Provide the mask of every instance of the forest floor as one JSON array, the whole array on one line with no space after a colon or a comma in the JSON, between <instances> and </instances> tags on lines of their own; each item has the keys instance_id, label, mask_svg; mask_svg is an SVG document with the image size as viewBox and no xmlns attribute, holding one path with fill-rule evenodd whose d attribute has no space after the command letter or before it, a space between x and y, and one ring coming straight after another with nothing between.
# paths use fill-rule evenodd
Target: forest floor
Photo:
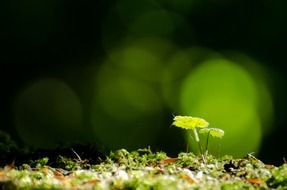
<instances>
[{"instance_id":1,"label":"forest floor","mask_svg":"<svg viewBox=\"0 0 287 190\"><path fill-rule=\"evenodd\" d=\"M125 189L150 190L183 190L187 189L194 190L203 189L217 190L221 189L225 190L258 189L262 190L267 189L287 189L287 165L286 163L278 167L265 164L252 155L248 154L245 158L239 159L235 159L230 156L226 156L219 158L215 158L211 155L204 156L197 156L192 153L179 153L177 157L173 158L169 157L163 152L153 152L149 149L140 149L136 151L130 152L124 149L112 152L107 157L98 157L96 162L91 162L91 160L82 158L72 149L73 153L75 154L73 158L59 155L55 157L49 156L27 161L21 164L13 162L0 168L0 189L36 189L91 190L121 190Z\"/></svg>"}]
</instances>

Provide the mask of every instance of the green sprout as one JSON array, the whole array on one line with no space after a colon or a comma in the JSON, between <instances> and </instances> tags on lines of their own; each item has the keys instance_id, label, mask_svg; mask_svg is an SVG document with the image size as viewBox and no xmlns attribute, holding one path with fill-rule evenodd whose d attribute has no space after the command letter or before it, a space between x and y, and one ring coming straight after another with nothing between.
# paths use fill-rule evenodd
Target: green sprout
<instances>
[{"instance_id":1,"label":"green sprout","mask_svg":"<svg viewBox=\"0 0 287 190\"><path fill-rule=\"evenodd\" d=\"M207 134L207 138L206 143L205 153L206 155L208 154L208 150L209 136L215 137L218 138L222 138L224 135L224 131L222 129L216 128L205 128L203 129L202 129L198 132L201 134Z\"/></svg>"},{"instance_id":2,"label":"green sprout","mask_svg":"<svg viewBox=\"0 0 287 190\"><path fill-rule=\"evenodd\" d=\"M208 122L201 118L188 116L175 116L172 125L188 130L192 130L194 138L197 143L199 147L199 150L202 156L204 157L202 147L198 133L198 132L201 134L208 134L206 144L205 151L206 156L208 152L208 146L209 136L220 138L222 138L224 135L224 131L220 129L216 128L208 128L209 124Z\"/></svg>"},{"instance_id":3,"label":"green sprout","mask_svg":"<svg viewBox=\"0 0 287 190\"><path fill-rule=\"evenodd\" d=\"M202 118L187 116L175 116L174 119L173 125L177 127L184 128L182 129L192 130L195 140L197 143L198 144L200 153L203 155L202 147L200 141L200 139L198 133L198 129L203 128L204 128L208 127L209 123L203 119Z\"/></svg>"}]
</instances>

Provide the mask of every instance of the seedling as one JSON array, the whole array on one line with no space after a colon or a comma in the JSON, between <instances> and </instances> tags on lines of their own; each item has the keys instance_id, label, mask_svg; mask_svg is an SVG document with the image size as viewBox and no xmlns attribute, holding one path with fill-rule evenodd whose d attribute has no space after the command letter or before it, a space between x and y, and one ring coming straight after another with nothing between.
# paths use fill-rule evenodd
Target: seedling
<instances>
[{"instance_id":1,"label":"seedling","mask_svg":"<svg viewBox=\"0 0 287 190\"><path fill-rule=\"evenodd\" d=\"M200 150L201 155L203 155L202 147L200 141L199 134L198 136L198 131L200 128L204 128L208 127L209 123L203 119L195 117L187 116L175 116L174 119L173 125L177 127L184 128L182 129L192 130L194 138L197 143L199 147L199 152Z\"/></svg>"},{"instance_id":2,"label":"seedling","mask_svg":"<svg viewBox=\"0 0 287 190\"><path fill-rule=\"evenodd\" d=\"M205 128L203 129L202 129L198 132L201 134L207 134L206 144L205 151L205 155L209 154L208 153L208 149L209 137L210 136L218 138L222 138L224 135L224 131L222 129L216 128Z\"/></svg>"},{"instance_id":3,"label":"seedling","mask_svg":"<svg viewBox=\"0 0 287 190\"><path fill-rule=\"evenodd\" d=\"M208 151L208 146L209 136L220 138L222 138L224 135L224 131L220 129L216 128L207 128L209 125L209 123L203 119L202 118L187 116L175 116L174 118L174 122L172 123L174 126L182 128L188 130L192 130L193 134L190 135L193 136L199 147L200 154L201 154L204 159L204 156L201 143L200 140L200 136L199 138L198 132L202 134L207 134L207 138L205 150L205 155L207 155Z\"/></svg>"}]
</instances>

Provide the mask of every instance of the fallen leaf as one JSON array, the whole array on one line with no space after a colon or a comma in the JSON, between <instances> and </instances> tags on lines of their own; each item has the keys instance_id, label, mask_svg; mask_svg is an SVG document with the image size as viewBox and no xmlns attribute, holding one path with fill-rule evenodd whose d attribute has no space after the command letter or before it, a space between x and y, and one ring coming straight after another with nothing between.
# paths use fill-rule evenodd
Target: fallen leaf
<instances>
[{"instance_id":1,"label":"fallen leaf","mask_svg":"<svg viewBox=\"0 0 287 190\"><path fill-rule=\"evenodd\" d=\"M256 184L259 185L263 183L263 180L259 178L250 178L246 180L248 181L248 182L252 184Z\"/></svg>"},{"instance_id":2,"label":"fallen leaf","mask_svg":"<svg viewBox=\"0 0 287 190\"><path fill-rule=\"evenodd\" d=\"M98 183L100 181L97 179L93 179L89 180L82 183L85 184L94 185Z\"/></svg>"},{"instance_id":3,"label":"fallen leaf","mask_svg":"<svg viewBox=\"0 0 287 190\"><path fill-rule=\"evenodd\" d=\"M169 159L161 160L160 163L161 165L165 165L169 164L174 163L179 159L177 158L167 158Z\"/></svg>"},{"instance_id":4,"label":"fallen leaf","mask_svg":"<svg viewBox=\"0 0 287 190\"><path fill-rule=\"evenodd\" d=\"M198 180L186 174L184 174L180 176L187 181L192 184L194 183L198 183Z\"/></svg>"},{"instance_id":5,"label":"fallen leaf","mask_svg":"<svg viewBox=\"0 0 287 190\"><path fill-rule=\"evenodd\" d=\"M58 171L54 171L54 177L59 180L65 180L66 178L62 173Z\"/></svg>"}]
</instances>

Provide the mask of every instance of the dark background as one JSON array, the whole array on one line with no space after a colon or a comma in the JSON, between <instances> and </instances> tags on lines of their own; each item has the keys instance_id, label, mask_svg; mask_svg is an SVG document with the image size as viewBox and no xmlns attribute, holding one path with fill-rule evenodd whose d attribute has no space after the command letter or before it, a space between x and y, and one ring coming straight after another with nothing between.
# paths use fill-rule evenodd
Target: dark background
<instances>
[{"instance_id":1,"label":"dark background","mask_svg":"<svg viewBox=\"0 0 287 190\"><path fill-rule=\"evenodd\" d=\"M1 43L0 72L0 129L7 132L19 143L26 141L17 130L15 126L17 115L17 98L30 84L43 78L55 78L60 79L70 86L81 100L82 114L81 135L72 130L67 130L62 134L69 133L72 137L66 140L93 141L103 143L89 132L93 124L90 120L94 95L91 89L93 85L91 68L97 71L104 64L110 49L120 46L126 38L133 40L149 36L167 39L179 48L198 47L203 47L216 52L237 51L249 56L265 68L267 81L273 104L273 111L272 132L264 136L258 156L264 161L269 163L281 163L286 154L287 139L286 134L286 116L287 98L286 72L287 14L286 10L287 2L282 0L273 1L267 0L239 0L229 1L221 0L217 1L209 0L179 1L147 0L138 2L134 1L97 1L85 0L81 1L69 0L46 0L42 1L32 0L24 1L13 0L1 3L1 28L0 39ZM156 112L161 112L161 122L157 140L150 145L156 149L162 149L172 154L185 149L184 140L175 141L172 134L183 135L177 130L167 132L163 129L171 124L173 113L181 114L179 110L165 106ZM171 32L165 29L160 29L165 22L161 17L154 17L144 26L138 25L139 29L134 32L129 30L130 20L150 9L158 9L170 12L176 23L181 23L180 19L184 19L184 24L175 25ZM157 119L157 115L151 116L147 114L142 119L153 121ZM37 140L27 143L37 146ZM180 15L179 21L173 15ZM115 120L112 125L124 125L118 124ZM24 114L20 110L20 118ZM23 102L29 102L25 97ZM32 110L29 116L34 115ZM27 127L28 134L31 128ZM24 103L24 108L29 103ZM42 97L41 94L34 97ZM36 107L35 112L40 111Z\"/></svg>"}]
</instances>

